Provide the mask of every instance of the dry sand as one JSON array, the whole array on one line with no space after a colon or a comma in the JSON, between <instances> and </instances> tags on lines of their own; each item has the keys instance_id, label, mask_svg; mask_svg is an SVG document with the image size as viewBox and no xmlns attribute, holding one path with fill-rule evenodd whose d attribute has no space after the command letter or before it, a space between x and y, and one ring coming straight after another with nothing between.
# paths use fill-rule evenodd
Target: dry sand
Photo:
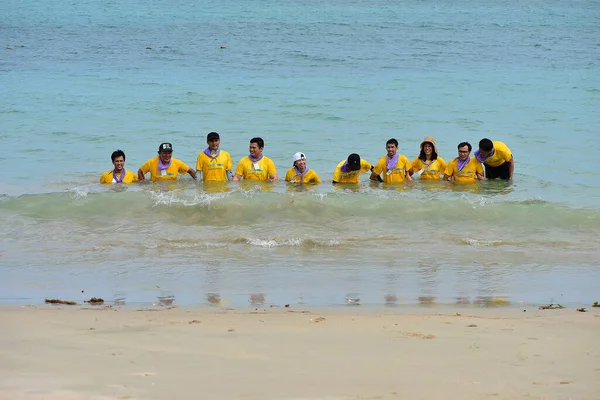
<instances>
[{"instance_id":1,"label":"dry sand","mask_svg":"<svg viewBox=\"0 0 600 400\"><path fill-rule=\"evenodd\" d=\"M111 308L25 307L0 307L0 400L74 399L310 399L314 400L385 399L600 399L600 308L591 308L585 314L574 310L470 309L419 308L415 309L390 308L376 310L353 307L338 310L270 308L257 310L193 309L132 310Z\"/></svg>"}]
</instances>

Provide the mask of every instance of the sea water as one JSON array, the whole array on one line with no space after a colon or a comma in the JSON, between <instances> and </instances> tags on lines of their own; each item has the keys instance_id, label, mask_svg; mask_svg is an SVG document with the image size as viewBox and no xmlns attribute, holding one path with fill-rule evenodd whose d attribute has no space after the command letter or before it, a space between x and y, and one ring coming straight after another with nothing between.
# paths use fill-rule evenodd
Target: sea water
<instances>
[{"instance_id":1,"label":"sea water","mask_svg":"<svg viewBox=\"0 0 600 400\"><path fill-rule=\"evenodd\" d=\"M594 151L600 138L600 3L596 1L299 1L83 0L79 2L7 0L0 15L0 137L2 168L0 187L0 303L39 303L47 296L81 300L95 295L120 304L322 305L465 304L587 304L598 299L600 247L600 165ZM250 137L265 138L265 154L273 159L282 179L295 152L302 151L325 183L311 187L248 184L206 185L186 177L172 185L136 184L125 187L97 184L100 174L111 168L110 155L117 147L126 151L126 168L135 171L166 141L173 143L174 156L193 166L210 130L221 133L221 145L236 162L247 154ZM385 155L385 142L394 136L400 143L399 152L413 160L424 137L435 136L440 156L451 161L461 140L476 145L483 136L502 141L511 148L516 164L514 182L491 181L463 187L441 182L418 182L397 186L372 184L365 173L358 186L332 186L333 167L354 151L373 164Z\"/></svg>"}]
</instances>

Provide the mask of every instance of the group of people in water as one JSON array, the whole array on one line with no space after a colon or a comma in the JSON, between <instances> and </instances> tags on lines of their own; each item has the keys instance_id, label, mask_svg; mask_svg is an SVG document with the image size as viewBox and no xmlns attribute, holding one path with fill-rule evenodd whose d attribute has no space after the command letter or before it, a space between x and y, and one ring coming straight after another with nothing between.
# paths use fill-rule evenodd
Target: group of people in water
<instances>
[{"instance_id":1,"label":"group of people in water","mask_svg":"<svg viewBox=\"0 0 600 400\"><path fill-rule=\"evenodd\" d=\"M448 163L439 156L435 139L428 135L420 145L420 153L412 162L405 156L398 153L398 141L392 138L386 142L386 154L374 166L354 152L338 163L333 174L333 183L357 184L361 173L370 173L370 180L388 183L396 183L413 180L417 177L421 180L444 180L459 183L473 183L478 180L499 178L511 181L514 171L514 160L510 149L502 142L484 138L479 143L478 148L471 157L472 145L467 142L458 143L458 156ZM121 150L117 150L112 153L111 158L114 168L104 173L100 179L100 183L131 183L137 181L144 181L149 173L151 181L176 180L179 174L188 174L194 179L200 179L204 181L278 181L278 176L276 168L272 160L263 154L264 142L262 138L256 137L250 140L249 155L241 158L234 172L230 153L220 149L220 136L216 131L207 134L207 148L198 155L195 170L180 160L172 157L173 148L171 143L161 143L158 150L158 156L152 158L142 165L136 173L125 169L125 153ZM315 171L308 168L306 155L300 151L292 156L293 167L288 170L285 177L286 182L306 184L317 184L323 182Z\"/></svg>"}]
</instances>

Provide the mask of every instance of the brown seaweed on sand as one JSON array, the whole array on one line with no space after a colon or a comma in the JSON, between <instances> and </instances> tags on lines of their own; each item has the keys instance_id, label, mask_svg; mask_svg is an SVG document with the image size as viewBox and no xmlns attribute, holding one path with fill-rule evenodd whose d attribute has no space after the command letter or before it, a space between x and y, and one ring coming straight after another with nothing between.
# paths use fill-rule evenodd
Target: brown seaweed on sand
<instances>
[{"instance_id":1,"label":"brown seaweed on sand","mask_svg":"<svg viewBox=\"0 0 600 400\"><path fill-rule=\"evenodd\" d=\"M104 299L100 298L93 297L88 300L84 301L85 302L91 304L102 304L104 303Z\"/></svg>"},{"instance_id":2,"label":"brown seaweed on sand","mask_svg":"<svg viewBox=\"0 0 600 400\"><path fill-rule=\"evenodd\" d=\"M45 303L48 304L54 304L73 305L77 305L77 302L73 301L57 299L45 299Z\"/></svg>"}]
</instances>

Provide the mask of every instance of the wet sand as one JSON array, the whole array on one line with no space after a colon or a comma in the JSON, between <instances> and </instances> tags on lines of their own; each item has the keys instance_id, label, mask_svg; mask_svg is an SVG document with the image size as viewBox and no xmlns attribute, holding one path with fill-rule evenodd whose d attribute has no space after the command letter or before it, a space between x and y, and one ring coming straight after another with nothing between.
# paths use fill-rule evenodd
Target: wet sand
<instances>
[{"instance_id":1,"label":"wet sand","mask_svg":"<svg viewBox=\"0 0 600 400\"><path fill-rule=\"evenodd\" d=\"M600 388L600 308L590 308L583 314L572 309L546 310L510 308L473 309L425 308L369 308L311 309L267 308L236 310L211 308L142 310L69 306L0 306L0 399L30 400L49 399L73 400L78 399L309 399L314 400L371 399L597 399Z\"/></svg>"}]
</instances>

